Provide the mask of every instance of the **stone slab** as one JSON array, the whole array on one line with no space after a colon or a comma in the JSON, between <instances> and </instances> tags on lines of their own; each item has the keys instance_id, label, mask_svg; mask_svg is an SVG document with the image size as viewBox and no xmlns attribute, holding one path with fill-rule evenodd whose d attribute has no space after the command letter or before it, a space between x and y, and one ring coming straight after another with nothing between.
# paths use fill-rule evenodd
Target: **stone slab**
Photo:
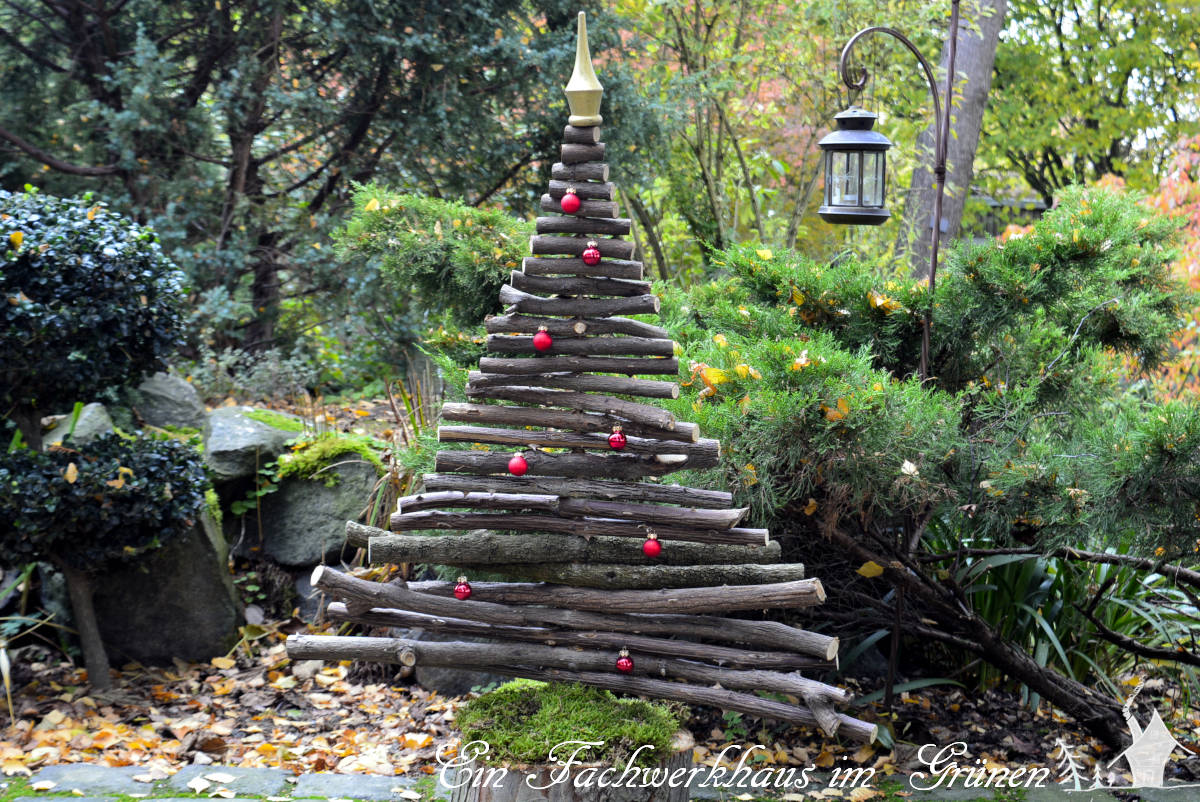
<instances>
[{"instance_id":1,"label":"stone slab","mask_svg":"<svg viewBox=\"0 0 1200 802\"><path fill-rule=\"evenodd\" d=\"M362 802L383 802L404 798L393 792L393 788L409 788L415 783L414 779L401 776L392 777L371 775L339 774L324 772L301 775L289 794L295 799L315 797L329 799L350 799Z\"/></svg>"},{"instance_id":2,"label":"stone slab","mask_svg":"<svg viewBox=\"0 0 1200 802\"><path fill-rule=\"evenodd\" d=\"M153 785L132 780L134 775L146 773L147 769L143 766L114 767L80 763L59 765L44 767L35 774L30 782L49 781L56 782L55 793L69 792L77 788L85 793L104 794L119 794L146 793L153 790Z\"/></svg>"},{"instance_id":3,"label":"stone slab","mask_svg":"<svg viewBox=\"0 0 1200 802\"><path fill-rule=\"evenodd\" d=\"M235 767L216 765L192 765L183 768L169 779L166 784L169 789L184 793L192 793L186 784L194 778L212 774L227 774L236 778L228 783L214 783L209 793L217 787L224 787L236 793L258 796L277 796L291 793L292 785L287 780L295 777L291 773L280 769Z\"/></svg>"},{"instance_id":4,"label":"stone slab","mask_svg":"<svg viewBox=\"0 0 1200 802\"><path fill-rule=\"evenodd\" d=\"M72 796L68 798L73 802L117 802L117 797L104 797ZM43 796L39 797L24 796L15 798L12 802L41 802L47 797ZM56 788L52 791L56 792L60 789ZM187 802L195 802L194 799Z\"/></svg>"}]
</instances>

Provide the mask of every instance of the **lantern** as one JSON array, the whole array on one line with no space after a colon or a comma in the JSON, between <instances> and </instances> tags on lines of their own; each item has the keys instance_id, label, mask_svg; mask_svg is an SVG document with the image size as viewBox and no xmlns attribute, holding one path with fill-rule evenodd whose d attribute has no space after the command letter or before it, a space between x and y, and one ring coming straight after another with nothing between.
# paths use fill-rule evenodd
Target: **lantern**
<instances>
[{"instance_id":1,"label":"lantern","mask_svg":"<svg viewBox=\"0 0 1200 802\"><path fill-rule=\"evenodd\" d=\"M817 144L825 153L825 180L824 203L818 210L819 216L825 221L836 224L880 225L890 217L890 212L885 208L886 154L892 143L882 134L872 130L877 114L853 106L835 116L837 127Z\"/></svg>"}]
</instances>

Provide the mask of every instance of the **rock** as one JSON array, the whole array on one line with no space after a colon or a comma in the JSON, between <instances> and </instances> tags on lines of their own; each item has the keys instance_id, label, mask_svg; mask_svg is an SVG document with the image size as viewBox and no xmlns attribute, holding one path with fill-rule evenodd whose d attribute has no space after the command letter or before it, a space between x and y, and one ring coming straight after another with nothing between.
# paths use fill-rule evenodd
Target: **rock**
<instances>
[{"instance_id":1,"label":"rock","mask_svg":"<svg viewBox=\"0 0 1200 802\"><path fill-rule=\"evenodd\" d=\"M410 787L416 783L414 779L402 776L375 776L360 774L339 774L322 772L301 774L291 793L294 798L316 797L323 799L351 799L357 802L383 802L387 800L410 799L414 796L400 796L398 792Z\"/></svg>"},{"instance_id":2,"label":"rock","mask_svg":"<svg viewBox=\"0 0 1200 802\"><path fill-rule=\"evenodd\" d=\"M306 660L296 663L292 668L292 675L298 680L302 681L310 679L318 673L324 665L324 661L320 660Z\"/></svg>"},{"instance_id":3,"label":"rock","mask_svg":"<svg viewBox=\"0 0 1200 802\"><path fill-rule=\"evenodd\" d=\"M254 476L261 465L272 460L284 450L285 442L299 435L299 431L287 431L251 418L246 414L250 407L222 407L209 414L206 422L204 436L204 457L216 483L225 483ZM300 422L299 417L278 413L272 414Z\"/></svg>"},{"instance_id":4,"label":"rock","mask_svg":"<svg viewBox=\"0 0 1200 802\"><path fill-rule=\"evenodd\" d=\"M311 572L306 569L300 571L295 575L294 586L298 603L298 613L300 618L308 622L318 621L323 617L329 600L324 593L311 584Z\"/></svg>"},{"instance_id":5,"label":"rock","mask_svg":"<svg viewBox=\"0 0 1200 802\"><path fill-rule=\"evenodd\" d=\"M105 407L99 403L90 403L83 407L74 429L69 438L71 444L80 445L85 444L102 435L114 431L114 424ZM70 430L71 412L63 415L52 416L52 428L43 434L43 449L55 444L61 445L67 438Z\"/></svg>"},{"instance_id":6,"label":"rock","mask_svg":"<svg viewBox=\"0 0 1200 802\"><path fill-rule=\"evenodd\" d=\"M205 512L190 531L170 541L133 564L118 565L96 576L94 601L101 636L115 665L126 659L149 663L169 663L173 658L203 661L225 653L236 641L241 612L227 564L227 549L223 536Z\"/></svg>"},{"instance_id":7,"label":"rock","mask_svg":"<svg viewBox=\"0 0 1200 802\"><path fill-rule=\"evenodd\" d=\"M349 461L329 470L340 478L336 486L328 487L321 479L286 478L277 491L259 497L259 509L237 518L228 515L227 534L237 556L271 560L282 566L300 567L317 565L324 558L336 559L345 546L345 521L358 519L377 480L376 467L366 462L351 462L357 455L345 455L341 460ZM261 520L262 531L257 530Z\"/></svg>"},{"instance_id":8,"label":"rock","mask_svg":"<svg viewBox=\"0 0 1200 802\"><path fill-rule=\"evenodd\" d=\"M226 788L234 793L259 796L272 796L281 794L289 790L288 781L295 778L290 772L275 768L264 768L229 766L213 768L206 766L189 766L181 769L166 781L166 787L176 792L189 793L192 789L188 788L187 783L197 778L206 778L210 774L228 775L234 779L227 782L208 780L212 787L209 793L220 787Z\"/></svg>"},{"instance_id":9,"label":"rock","mask_svg":"<svg viewBox=\"0 0 1200 802\"><path fill-rule=\"evenodd\" d=\"M159 427L169 426L202 429L205 425L207 412L194 387L182 378L167 373L159 372L149 377L137 387L133 406L145 423Z\"/></svg>"}]
</instances>

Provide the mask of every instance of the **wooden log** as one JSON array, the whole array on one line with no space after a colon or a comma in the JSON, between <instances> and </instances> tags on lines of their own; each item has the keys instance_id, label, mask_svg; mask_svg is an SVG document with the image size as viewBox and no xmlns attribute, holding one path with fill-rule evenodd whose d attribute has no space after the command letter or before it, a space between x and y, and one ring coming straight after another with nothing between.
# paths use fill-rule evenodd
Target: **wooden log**
<instances>
[{"instance_id":1,"label":"wooden log","mask_svg":"<svg viewBox=\"0 0 1200 802\"><path fill-rule=\"evenodd\" d=\"M427 491L448 490L546 494L567 497L596 498L619 501L670 504L709 508L723 508L732 505L732 494L722 491L661 484L635 483L597 480L581 480L538 477L474 477L439 474L423 474L422 482Z\"/></svg>"},{"instance_id":2,"label":"wooden log","mask_svg":"<svg viewBox=\"0 0 1200 802\"><path fill-rule=\"evenodd\" d=\"M615 218L563 216L546 217L537 217L535 229L537 234L579 234L592 236L627 235L631 232L631 220L627 218Z\"/></svg>"},{"instance_id":3,"label":"wooden log","mask_svg":"<svg viewBox=\"0 0 1200 802\"><path fill-rule=\"evenodd\" d=\"M478 397L600 413L658 429L671 430L676 426L676 417L668 411L652 405L615 397L579 392L510 385L506 386L480 387L467 391L472 395ZM657 453L689 453L681 451L671 451L665 448ZM520 376L513 376L512 382L520 382Z\"/></svg>"},{"instance_id":4,"label":"wooden log","mask_svg":"<svg viewBox=\"0 0 1200 802\"><path fill-rule=\"evenodd\" d=\"M601 162L588 162L569 164L559 162L552 164L551 177L556 180L568 182L594 181L605 182L609 181L609 164Z\"/></svg>"},{"instance_id":5,"label":"wooden log","mask_svg":"<svg viewBox=\"0 0 1200 802\"><path fill-rule=\"evenodd\" d=\"M583 199L580 208L573 214L578 217L601 218L616 218L619 214L619 204L613 200L593 199ZM563 193L559 192L557 198L549 194L545 194L541 197L540 204L541 211L561 212L561 198ZM582 192L587 191L587 187L611 187L611 184L568 184L579 188L577 192L582 198Z\"/></svg>"},{"instance_id":6,"label":"wooden log","mask_svg":"<svg viewBox=\"0 0 1200 802\"><path fill-rule=\"evenodd\" d=\"M607 672L578 672L552 668L534 669L522 666L511 666L509 673L514 676L550 682L577 682L614 691L674 700L692 704L709 706L723 711L735 711L755 716L813 727L818 726L818 721L811 711L806 708L761 698L747 693ZM875 741L878 729L874 724L842 715L839 732L857 741L868 743ZM498 673L505 673L503 666L494 666L490 669Z\"/></svg>"},{"instance_id":7,"label":"wooden log","mask_svg":"<svg viewBox=\"0 0 1200 802\"><path fill-rule=\"evenodd\" d=\"M750 508L705 509L690 507L666 507L626 502L605 501L583 498L561 498L558 507L558 514L569 516L581 516L638 520L651 523L712 528L729 528L737 526L748 512Z\"/></svg>"},{"instance_id":8,"label":"wooden log","mask_svg":"<svg viewBox=\"0 0 1200 802\"><path fill-rule=\"evenodd\" d=\"M540 235L536 234L530 238L530 250L533 255L560 255L581 256L584 250L589 247L588 242L594 242L602 257L609 257L624 260L630 260L634 257L635 245L632 241L601 237Z\"/></svg>"},{"instance_id":9,"label":"wooden log","mask_svg":"<svg viewBox=\"0 0 1200 802\"><path fill-rule=\"evenodd\" d=\"M674 399L679 397L679 385L674 382L611 376L599 376L583 374L553 374L549 375L525 375L520 378L521 384L525 386L636 396L652 398ZM484 388L511 385L514 380L512 375L498 374L484 374L478 371L469 371L468 386Z\"/></svg>"},{"instance_id":10,"label":"wooden log","mask_svg":"<svg viewBox=\"0 0 1200 802\"><path fill-rule=\"evenodd\" d=\"M628 357L544 356L535 358L481 357L479 361L479 371L486 373L516 375L520 374L577 373L617 373L631 376L640 375L678 375L678 360L673 357Z\"/></svg>"},{"instance_id":11,"label":"wooden log","mask_svg":"<svg viewBox=\"0 0 1200 802\"><path fill-rule=\"evenodd\" d=\"M644 281L633 281L603 277L552 277L531 275L518 271L513 271L510 277L510 285L519 290L529 293L541 293L563 295L590 295L628 297L651 294L652 290L651 283Z\"/></svg>"},{"instance_id":12,"label":"wooden log","mask_svg":"<svg viewBox=\"0 0 1200 802\"><path fill-rule=\"evenodd\" d=\"M650 476L661 476L681 470L691 469L697 465L708 467L700 459L677 455L646 456L642 455L552 454L535 451L522 451L528 474L536 476L555 476L569 478L588 478L596 476L614 479L635 480ZM506 475L512 453L504 453L458 450L436 452L435 471L481 475L495 474Z\"/></svg>"},{"instance_id":13,"label":"wooden log","mask_svg":"<svg viewBox=\"0 0 1200 802\"><path fill-rule=\"evenodd\" d=\"M638 261L610 259L601 261L599 265L587 265L581 258L567 257L537 257L532 256L523 258L521 271L528 275L574 275L635 280L643 280L644 270L642 262Z\"/></svg>"},{"instance_id":14,"label":"wooden log","mask_svg":"<svg viewBox=\"0 0 1200 802\"><path fill-rule=\"evenodd\" d=\"M564 127L563 142L583 144L594 144L600 141L601 130L600 126L593 126L579 127L568 125Z\"/></svg>"},{"instance_id":15,"label":"wooden log","mask_svg":"<svg viewBox=\"0 0 1200 802\"><path fill-rule=\"evenodd\" d=\"M719 543L745 545L769 543L768 530L736 527L722 529L653 525L625 520L585 518L567 518L535 513L483 513L435 511L393 513L390 518L390 527L394 532L429 530L470 530L482 528L518 532L547 532L585 537L608 536L645 540L649 528L653 530L660 541L685 541L701 543ZM766 609L766 607L750 607L741 609Z\"/></svg>"},{"instance_id":16,"label":"wooden log","mask_svg":"<svg viewBox=\"0 0 1200 802\"><path fill-rule=\"evenodd\" d=\"M438 428L438 439L443 442L463 442L506 445L520 447L529 446L596 450L613 454L606 434L598 434L500 429L471 426L443 426ZM638 454L682 454L715 464L719 456L720 444L716 439L703 439L696 443L683 443L676 441L666 441L627 436L626 445L621 453ZM715 511L704 520L715 520L735 517L734 511ZM609 502L592 502L596 505L613 504ZM618 515L606 517L630 517Z\"/></svg>"},{"instance_id":17,"label":"wooden log","mask_svg":"<svg viewBox=\"0 0 1200 802\"><path fill-rule=\"evenodd\" d=\"M598 336L594 337L579 337L555 339L551 348L544 353L558 355L643 356L656 356L671 357L675 353L673 340L620 336ZM486 342L487 350L491 353L541 354L534 346L532 337L516 335L489 335Z\"/></svg>"},{"instance_id":18,"label":"wooden log","mask_svg":"<svg viewBox=\"0 0 1200 802\"><path fill-rule=\"evenodd\" d=\"M563 164L573 164L587 162L604 162L606 148L605 143L599 142L593 144L563 143L560 147L560 159Z\"/></svg>"},{"instance_id":19,"label":"wooden log","mask_svg":"<svg viewBox=\"0 0 1200 802\"><path fill-rule=\"evenodd\" d=\"M452 666L475 667L517 662L576 670L608 671L612 669L613 655L607 651L534 645L514 647L501 644L419 641L397 638L375 637L291 635L286 642L287 655L294 661L314 659L331 661L359 659L385 663L398 663L397 657L406 649L410 650L417 664L425 666ZM809 680L798 674L769 671L729 669L691 661L659 657L651 654L631 653L634 661L634 675L661 678L670 677L737 690L757 690L795 695L819 700L828 705L834 700L848 701L849 693L831 696L824 692L829 686ZM840 724L838 720L826 733L832 736ZM520 650L517 658L509 657L516 650Z\"/></svg>"},{"instance_id":20,"label":"wooden log","mask_svg":"<svg viewBox=\"0 0 1200 802\"><path fill-rule=\"evenodd\" d=\"M489 316L485 321L486 330L490 333L519 333L534 334L544 325L552 336L571 336L619 334L643 337L651 339L669 339L669 334L663 328L639 321L618 317L596 318L579 318L571 320L545 317L517 315Z\"/></svg>"},{"instance_id":21,"label":"wooden log","mask_svg":"<svg viewBox=\"0 0 1200 802\"><path fill-rule=\"evenodd\" d=\"M822 604L825 599L825 591L820 581L816 578L769 585L679 589L655 591L619 591L607 592L541 583L472 583L473 590L472 601L506 604L534 604L606 612L637 612L654 609L678 613L710 613L741 610L761 610L779 608L802 608ZM452 596L455 583L436 581L410 583L409 588L415 592Z\"/></svg>"},{"instance_id":22,"label":"wooden log","mask_svg":"<svg viewBox=\"0 0 1200 802\"><path fill-rule=\"evenodd\" d=\"M621 298L558 298L538 296L521 291L506 283L500 290L499 298L509 312L568 317L605 317L630 314L658 314L661 302L657 295L650 294Z\"/></svg>"},{"instance_id":23,"label":"wooden log","mask_svg":"<svg viewBox=\"0 0 1200 802\"><path fill-rule=\"evenodd\" d=\"M415 612L413 607L384 607L333 602L328 606L327 615L333 621L349 621L374 626L424 629L431 632L562 646L611 649L614 653L622 647L644 653L709 662L728 667L785 670L814 669L833 665L813 657L787 652L766 652L637 635L621 631L566 630L487 623L463 613L444 615ZM418 607L428 606L428 601L416 601L412 604ZM463 604L455 600L448 600L453 604Z\"/></svg>"},{"instance_id":24,"label":"wooden log","mask_svg":"<svg viewBox=\"0 0 1200 802\"><path fill-rule=\"evenodd\" d=\"M788 651L816 657L826 662L837 658L838 639L796 628L778 622L746 620L704 615L589 612L549 607L514 607L473 600L465 609L457 599L418 594L401 598L396 595L365 597L363 593L375 593L374 583L343 574L330 580L340 587L339 598L354 598L376 607L400 607L423 614L464 618L490 625L512 625L522 627L559 627L574 630L610 631L644 635L661 635L764 647L771 651ZM399 587L408 592L405 586L388 583L388 587Z\"/></svg>"},{"instance_id":25,"label":"wooden log","mask_svg":"<svg viewBox=\"0 0 1200 802\"><path fill-rule=\"evenodd\" d=\"M410 495L399 498L396 503L396 512L407 513L436 509L467 508L477 510L533 510L557 513L561 499L557 496L541 494L517 494L484 492L439 491Z\"/></svg>"},{"instance_id":26,"label":"wooden log","mask_svg":"<svg viewBox=\"0 0 1200 802\"><path fill-rule=\"evenodd\" d=\"M647 557L638 549L631 549L628 539L604 537L586 539L565 535L541 534L534 535L500 534L486 530L476 530L452 537L444 536L396 535L384 530L351 521L346 524L347 543L354 547L368 549L368 562L385 564L424 563L447 565L470 565L520 563L584 562L641 565L769 564L779 561L781 547L775 540L765 545L741 546L677 542L654 558ZM417 505L401 507L406 510L421 509Z\"/></svg>"},{"instance_id":27,"label":"wooden log","mask_svg":"<svg viewBox=\"0 0 1200 802\"><path fill-rule=\"evenodd\" d=\"M701 587L715 585L739 586L792 581L804 578L804 566L799 564L753 565L654 565L634 566L619 564L562 563L520 563L479 565L477 569L524 581L544 581L570 585L576 587L608 589L646 589ZM639 548L634 544L626 548ZM673 546L667 546L664 551L670 550Z\"/></svg>"},{"instance_id":28,"label":"wooden log","mask_svg":"<svg viewBox=\"0 0 1200 802\"><path fill-rule=\"evenodd\" d=\"M627 434L684 442L698 442L700 430L696 424L688 422L676 422L674 429L668 430L624 420L611 416L584 412L526 407L505 406L448 402L442 406L442 417L447 420L466 422L516 426L534 426L578 431L611 433L613 425L621 425Z\"/></svg>"},{"instance_id":29,"label":"wooden log","mask_svg":"<svg viewBox=\"0 0 1200 802\"><path fill-rule=\"evenodd\" d=\"M615 197L616 184L608 183L589 183L577 184L573 182L553 180L548 182L548 190L547 195L556 201L562 198L568 188L574 189L577 196L585 202L589 200L613 201Z\"/></svg>"}]
</instances>

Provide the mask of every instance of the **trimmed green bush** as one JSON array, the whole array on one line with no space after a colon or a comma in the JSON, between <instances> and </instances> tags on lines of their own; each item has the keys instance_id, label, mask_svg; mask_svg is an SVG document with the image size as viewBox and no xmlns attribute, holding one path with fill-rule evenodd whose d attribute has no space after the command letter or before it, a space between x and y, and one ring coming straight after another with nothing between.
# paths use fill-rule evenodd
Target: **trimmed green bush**
<instances>
[{"instance_id":1,"label":"trimmed green bush","mask_svg":"<svg viewBox=\"0 0 1200 802\"><path fill-rule=\"evenodd\" d=\"M130 382L160 367L179 342L183 275L162 253L154 233L90 200L54 198L30 190L20 193L0 192L0 355L0 404L11 410L27 441L36 446L41 442L36 420L53 409L89 398L108 388Z\"/></svg>"}]
</instances>

